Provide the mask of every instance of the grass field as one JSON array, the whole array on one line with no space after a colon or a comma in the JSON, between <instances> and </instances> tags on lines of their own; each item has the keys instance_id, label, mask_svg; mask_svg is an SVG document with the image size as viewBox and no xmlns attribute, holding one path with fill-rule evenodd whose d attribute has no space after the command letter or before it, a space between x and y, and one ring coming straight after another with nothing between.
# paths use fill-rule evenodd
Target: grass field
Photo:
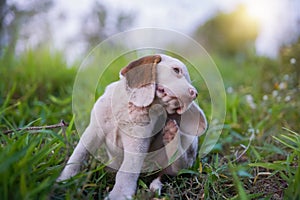
<instances>
[{"instance_id":1,"label":"grass field","mask_svg":"<svg viewBox=\"0 0 300 200\"><path fill-rule=\"evenodd\" d=\"M151 179L146 175L139 179L136 199L150 199L153 195L160 199L300 199L300 127L299 123L300 115L300 100L299 89L295 85L297 77L289 64L255 57L248 57L242 60L215 55L213 57L222 75L227 93L227 112L224 128L218 142L210 153L203 158L199 158L191 169L182 171L177 177L164 177L164 184L162 195L150 194L148 187ZM27 52L18 57L4 57L0 62L0 175L0 199L102 199L114 185L114 174L106 172L103 165L92 159L85 163L86 167L84 171L65 184L56 184L55 180L79 139L74 126L74 118L72 112L72 87L76 72L76 66L67 66L62 55L58 53L51 53L45 50ZM46 130L34 131L16 130L21 127L40 126L60 123L61 118L69 123L69 127ZM199 100L205 112L210 112L202 105L209 104L209 94L203 94ZM5 134L5 130L15 130L14 133Z\"/></svg>"}]
</instances>

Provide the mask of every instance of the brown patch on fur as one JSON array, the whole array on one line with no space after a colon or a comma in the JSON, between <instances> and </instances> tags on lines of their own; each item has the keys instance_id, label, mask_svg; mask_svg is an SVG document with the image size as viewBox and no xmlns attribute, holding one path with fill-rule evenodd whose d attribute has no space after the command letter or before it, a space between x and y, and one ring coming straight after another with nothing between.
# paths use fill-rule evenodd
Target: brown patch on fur
<instances>
[{"instance_id":1,"label":"brown patch on fur","mask_svg":"<svg viewBox=\"0 0 300 200\"><path fill-rule=\"evenodd\" d=\"M150 123L150 119L148 114L149 112L149 107L138 107L133 104L134 103L129 102L128 107L129 114L130 120L132 123L142 125L146 125Z\"/></svg>"}]
</instances>

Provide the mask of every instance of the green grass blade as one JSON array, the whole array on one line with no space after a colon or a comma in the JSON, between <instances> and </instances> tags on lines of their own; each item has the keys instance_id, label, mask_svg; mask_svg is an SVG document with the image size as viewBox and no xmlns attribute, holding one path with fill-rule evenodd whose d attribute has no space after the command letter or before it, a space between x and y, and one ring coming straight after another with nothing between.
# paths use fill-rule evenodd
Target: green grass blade
<instances>
[{"instance_id":1,"label":"green grass blade","mask_svg":"<svg viewBox=\"0 0 300 200\"><path fill-rule=\"evenodd\" d=\"M236 170L230 162L228 164L231 174L232 175L234 184L236 189L238 193L238 199L243 200L247 200L249 199L245 190L243 186L243 183L240 181L236 172Z\"/></svg>"}]
</instances>

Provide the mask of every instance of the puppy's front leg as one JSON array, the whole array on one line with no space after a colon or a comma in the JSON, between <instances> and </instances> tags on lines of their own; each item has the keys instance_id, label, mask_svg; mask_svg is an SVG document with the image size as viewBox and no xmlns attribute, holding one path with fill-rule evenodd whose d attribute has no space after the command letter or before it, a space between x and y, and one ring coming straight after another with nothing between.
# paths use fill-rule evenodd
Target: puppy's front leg
<instances>
[{"instance_id":1,"label":"puppy's front leg","mask_svg":"<svg viewBox=\"0 0 300 200\"><path fill-rule=\"evenodd\" d=\"M131 199L134 194L135 194L137 185L137 181L141 170L143 165L144 159L149 148L150 142L150 138L133 138L127 135L122 137L124 145L124 159L120 168L118 172L117 172L115 184L112 191L110 192L109 197L110 200L120 200Z\"/></svg>"},{"instance_id":2,"label":"puppy's front leg","mask_svg":"<svg viewBox=\"0 0 300 200\"><path fill-rule=\"evenodd\" d=\"M135 194L137 185L137 180L142 169L144 161L149 149L153 134L162 127L165 122L166 114L162 107L153 105L148 111L149 116L150 120L148 125L136 125L129 128L130 131L120 133L123 144L124 152L124 158L120 168L118 172L117 172L115 184L113 189L110 193L108 197L110 200L114 200L131 199L134 194ZM138 112L144 113L144 111L140 109L132 107L132 104L130 109L134 109ZM135 113L134 111L129 113ZM131 119L137 119L136 117Z\"/></svg>"}]
</instances>

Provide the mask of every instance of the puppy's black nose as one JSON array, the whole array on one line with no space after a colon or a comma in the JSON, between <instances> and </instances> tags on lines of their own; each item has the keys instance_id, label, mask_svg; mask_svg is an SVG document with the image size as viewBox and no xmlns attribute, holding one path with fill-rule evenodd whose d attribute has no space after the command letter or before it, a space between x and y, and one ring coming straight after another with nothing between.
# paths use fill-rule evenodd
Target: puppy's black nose
<instances>
[{"instance_id":1,"label":"puppy's black nose","mask_svg":"<svg viewBox=\"0 0 300 200\"><path fill-rule=\"evenodd\" d=\"M197 91L193 88L189 88L189 93L191 97L191 98L196 99L198 95Z\"/></svg>"}]
</instances>

